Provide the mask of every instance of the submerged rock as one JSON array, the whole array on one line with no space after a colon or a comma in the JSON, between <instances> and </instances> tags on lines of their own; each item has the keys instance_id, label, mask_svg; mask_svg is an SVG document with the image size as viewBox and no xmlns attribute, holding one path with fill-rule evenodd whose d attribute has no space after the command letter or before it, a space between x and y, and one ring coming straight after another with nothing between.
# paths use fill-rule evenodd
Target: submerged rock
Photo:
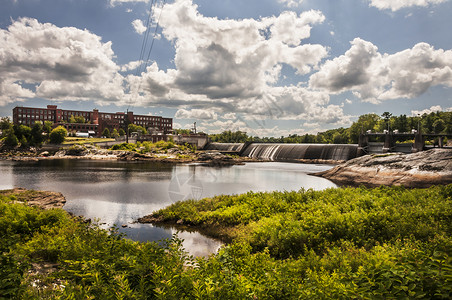
<instances>
[{"instance_id":1,"label":"submerged rock","mask_svg":"<svg viewBox=\"0 0 452 300\"><path fill-rule=\"evenodd\" d=\"M368 155L350 160L327 171L314 174L313 175L320 176L342 185L363 185L368 186L391 185L401 185L407 187L427 187L437 184L447 184L452 183L452 149L431 149L431 150L410 154L392 153L377 155Z\"/></svg>"}]
</instances>

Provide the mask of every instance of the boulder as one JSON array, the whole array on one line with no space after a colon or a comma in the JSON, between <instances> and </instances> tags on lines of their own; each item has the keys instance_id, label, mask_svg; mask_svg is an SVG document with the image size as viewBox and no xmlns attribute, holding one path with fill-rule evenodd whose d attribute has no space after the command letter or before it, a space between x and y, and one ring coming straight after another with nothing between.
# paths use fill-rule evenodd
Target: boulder
<instances>
[{"instance_id":1,"label":"boulder","mask_svg":"<svg viewBox=\"0 0 452 300\"><path fill-rule=\"evenodd\" d=\"M340 185L363 185L372 187L382 185L401 185L407 187L426 187L437 184L448 184L452 183L452 149L431 149L431 150L410 154L394 153L390 153L378 155L367 155L350 160L331 169L326 171L314 174L313 175L324 177Z\"/></svg>"}]
</instances>

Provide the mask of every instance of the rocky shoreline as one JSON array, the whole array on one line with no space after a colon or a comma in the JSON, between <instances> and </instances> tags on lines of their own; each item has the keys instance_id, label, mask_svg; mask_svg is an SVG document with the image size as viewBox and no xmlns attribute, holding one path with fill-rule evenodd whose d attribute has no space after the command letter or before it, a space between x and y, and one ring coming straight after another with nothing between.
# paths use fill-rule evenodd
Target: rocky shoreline
<instances>
[{"instance_id":1,"label":"rocky shoreline","mask_svg":"<svg viewBox=\"0 0 452 300\"><path fill-rule=\"evenodd\" d=\"M323 177L332 181L339 185L354 186L362 185L372 187L383 185L398 185L413 188L423 188L439 184L448 184L452 183L452 149L431 149L431 150L410 154L394 153L367 155L350 160L329 170L311 175Z\"/></svg>"},{"instance_id":2,"label":"rocky shoreline","mask_svg":"<svg viewBox=\"0 0 452 300\"><path fill-rule=\"evenodd\" d=\"M210 166L223 166L244 164L246 162L252 162L259 161L252 158L226 155L216 151L199 151L195 152L187 151L181 151L177 149L169 149L164 153L141 153L133 151L101 149L91 145L77 145L61 149L54 153L49 153L48 151L22 152L10 152L0 154L0 159L18 161L33 161L58 159L89 160L109 160L132 161L150 161L166 163L198 163Z\"/></svg>"},{"instance_id":3,"label":"rocky shoreline","mask_svg":"<svg viewBox=\"0 0 452 300\"><path fill-rule=\"evenodd\" d=\"M44 209L63 208L66 202L66 200L62 193L57 192L28 190L23 188L13 188L15 189L4 190L0 190L0 195L6 196L13 195L16 197L18 203L24 203L27 205L37 207Z\"/></svg>"}]
</instances>

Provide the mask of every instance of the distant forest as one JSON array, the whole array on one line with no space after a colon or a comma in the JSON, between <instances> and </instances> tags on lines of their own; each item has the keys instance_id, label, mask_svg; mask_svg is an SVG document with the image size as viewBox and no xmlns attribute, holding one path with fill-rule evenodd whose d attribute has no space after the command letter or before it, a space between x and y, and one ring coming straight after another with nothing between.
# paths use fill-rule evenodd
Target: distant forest
<instances>
[{"instance_id":1,"label":"distant forest","mask_svg":"<svg viewBox=\"0 0 452 300\"><path fill-rule=\"evenodd\" d=\"M293 135L277 137L266 137L262 138L255 136L248 136L246 132L238 131L225 131L219 134L213 134L209 136L213 142L230 143L243 143L249 141L275 143L310 143L333 144L354 144L358 143L359 134L363 131L382 132L389 129L391 131L397 130L402 133L420 129L422 133L443 133L452 134L452 112L434 112L420 116L408 117L406 115L394 116L389 112L385 112L380 116L376 114L366 114L362 116L348 128L339 128L317 133L318 134Z\"/></svg>"}]
</instances>

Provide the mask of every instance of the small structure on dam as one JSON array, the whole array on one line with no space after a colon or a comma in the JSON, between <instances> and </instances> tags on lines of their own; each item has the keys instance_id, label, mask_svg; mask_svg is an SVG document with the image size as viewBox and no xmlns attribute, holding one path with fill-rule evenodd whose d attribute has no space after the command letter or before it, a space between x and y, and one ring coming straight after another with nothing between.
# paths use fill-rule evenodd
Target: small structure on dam
<instances>
[{"instance_id":1,"label":"small structure on dam","mask_svg":"<svg viewBox=\"0 0 452 300\"><path fill-rule=\"evenodd\" d=\"M422 151L430 148L426 146L426 139L438 139L438 148L444 148L444 138L452 138L452 134L423 134L419 131L413 130L413 132L403 133L396 131L386 131L382 133L373 133L371 132L361 133L359 137L358 150L358 156L369 154L393 152L414 153ZM408 139L415 142L401 143L398 141L405 140ZM379 142L371 141L379 138L384 140L384 142Z\"/></svg>"}]
</instances>

